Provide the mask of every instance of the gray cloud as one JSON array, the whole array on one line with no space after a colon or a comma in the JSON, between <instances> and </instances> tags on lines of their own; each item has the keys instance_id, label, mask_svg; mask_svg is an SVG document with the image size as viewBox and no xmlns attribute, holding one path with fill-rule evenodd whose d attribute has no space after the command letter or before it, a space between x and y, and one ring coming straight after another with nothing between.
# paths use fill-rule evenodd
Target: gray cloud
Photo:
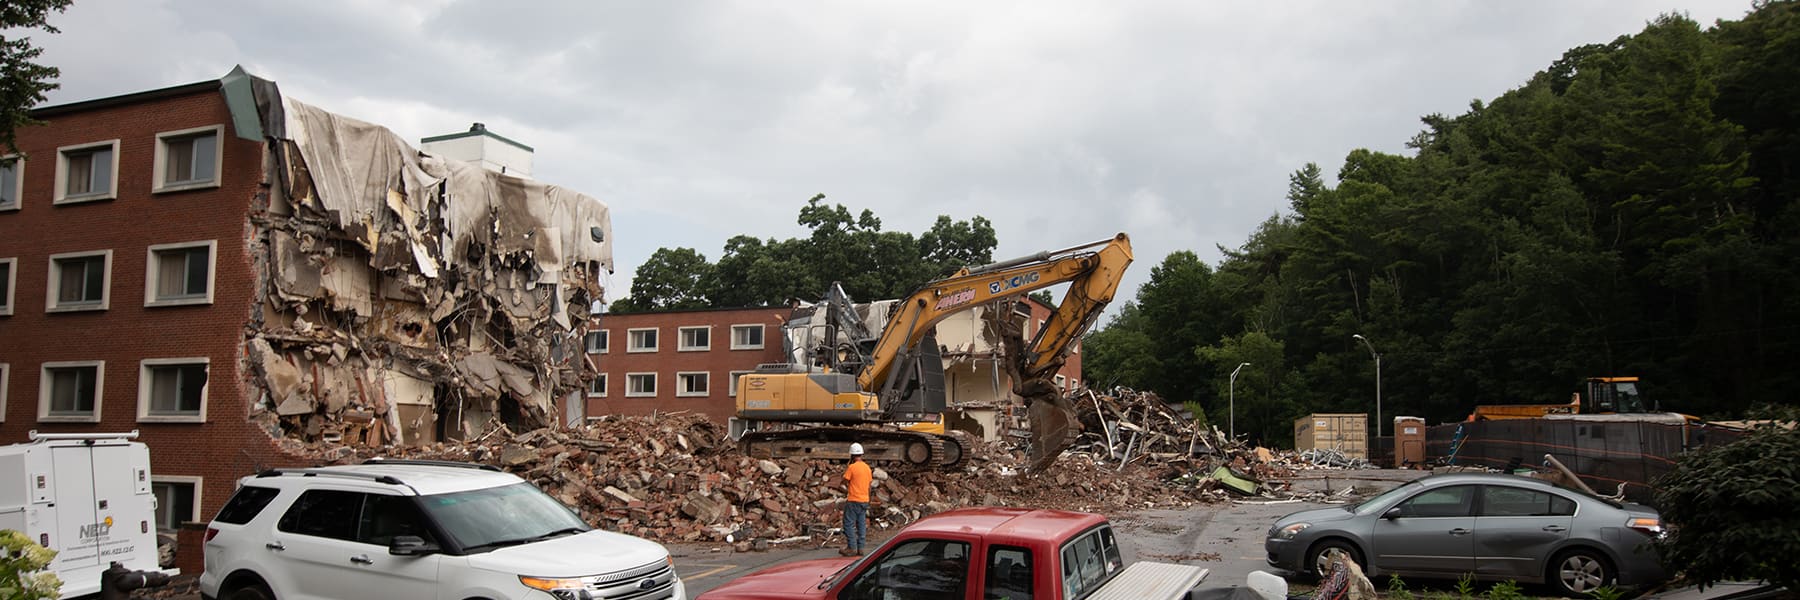
<instances>
[{"instance_id":1,"label":"gray cloud","mask_svg":"<svg viewBox=\"0 0 1800 600\"><path fill-rule=\"evenodd\" d=\"M334 1L295 2L82 0L53 20L65 33L39 37L47 60L65 70L52 102L67 102L216 78L238 63L280 83L286 93L335 111L386 125L411 138L463 130L473 120L537 148L537 177L603 198L614 208L619 268L613 290L621 294L637 264L658 246L691 246L714 259L729 236L789 237L801 233L794 214L812 193L880 215L889 229L919 232L939 215L991 218L1000 234L999 255L1012 256L1130 232L1140 260L1126 284L1132 290L1168 252L1189 248L1216 262L1215 246L1238 247L1256 224L1283 208L1288 173L1311 161L1333 173L1347 151L1360 147L1400 153L1426 113L1455 114L1518 85L1572 47L1637 32L1662 9L1637 3L1412 1L1355 5L1324 1L1293 3L981 3L767 2L537 3ZM1683 8L1701 23L1742 16L1748 2L1707 0Z\"/></svg>"}]
</instances>

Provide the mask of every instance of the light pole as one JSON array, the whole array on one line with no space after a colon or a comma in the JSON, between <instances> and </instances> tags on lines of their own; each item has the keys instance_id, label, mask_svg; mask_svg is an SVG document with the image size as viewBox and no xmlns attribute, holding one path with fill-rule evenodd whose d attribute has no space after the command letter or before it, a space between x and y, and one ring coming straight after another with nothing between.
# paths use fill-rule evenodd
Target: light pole
<instances>
[{"instance_id":1,"label":"light pole","mask_svg":"<svg viewBox=\"0 0 1800 600\"><path fill-rule=\"evenodd\" d=\"M1229 434L1232 439L1235 439L1235 379L1242 368L1251 364L1247 362L1241 362L1230 374L1228 389L1230 399L1228 419Z\"/></svg>"},{"instance_id":2,"label":"light pole","mask_svg":"<svg viewBox=\"0 0 1800 600\"><path fill-rule=\"evenodd\" d=\"M1381 436L1381 356L1375 349L1366 337L1360 334L1353 334L1353 338L1359 340L1368 348L1374 361L1376 377L1376 425L1375 432L1377 441Z\"/></svg>"}]
</instances>

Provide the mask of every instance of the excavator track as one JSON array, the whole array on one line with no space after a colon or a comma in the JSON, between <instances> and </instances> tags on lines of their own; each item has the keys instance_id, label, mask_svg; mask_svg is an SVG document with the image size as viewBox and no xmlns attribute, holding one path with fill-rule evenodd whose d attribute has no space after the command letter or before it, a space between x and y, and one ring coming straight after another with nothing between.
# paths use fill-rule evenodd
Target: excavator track
<instances>
[{"instance_id":1,"label":"excavator track","mask_svg":"<svg viewBox=\"0 0 1800 600\"><path fill-rule=\"evenodd\" d=\"M954 437L921 432L868 429L849 427L810 427L787 430L746 432L739 441L740 448L746 455L759 458L814 458L845 460L849 458L850 443L861 443L865 450L864 460L894 462L910 466L932 468L950 468L960 465L966 455L966 448Z\"/></svg>"}]
</instances>

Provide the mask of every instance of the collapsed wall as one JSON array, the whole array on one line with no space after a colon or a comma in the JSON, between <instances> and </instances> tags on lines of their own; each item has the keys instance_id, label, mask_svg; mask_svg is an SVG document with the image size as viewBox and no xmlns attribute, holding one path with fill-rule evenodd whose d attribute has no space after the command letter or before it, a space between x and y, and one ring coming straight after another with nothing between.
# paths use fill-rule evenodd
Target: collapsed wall
<instances>
[{"instance_id":1,"label":"collapsed wall","mask_svg":"<svg viewBox=\"0 0 1800 600\"><path fill-rule=\"evenodd\" d=\"M376 447L473 438L498 423L522 431L564 423L556 408L559 397L574 411L585 381L593 377L580 357L580 328L604 293L602 276L612 271L609 212L599 200L559 187L419 152L387 128L341 116L280 96L272 83L258 80L254 99L266 146L263 168L267 194L258 198L247 233L256 278L257 299L246 335L245 358L256 398L252 417L279 439Z\"/></svg>"}]
</instances>

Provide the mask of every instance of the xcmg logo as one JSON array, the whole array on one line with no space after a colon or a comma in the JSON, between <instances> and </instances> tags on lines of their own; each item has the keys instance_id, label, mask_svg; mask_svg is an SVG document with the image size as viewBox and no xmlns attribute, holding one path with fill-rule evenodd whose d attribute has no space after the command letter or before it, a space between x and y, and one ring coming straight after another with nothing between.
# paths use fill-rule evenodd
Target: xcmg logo
<instances>
[{"instance_id":1,"label":"xcmg logo","mask_svg":"<svg viewBox=\"0 0 1800 600\"><path fill-rule=\"evenodd\" d=\"M994 281L989 284L990 294L996 294L1025 285L1035 283L1040 280L1040 272L1033 271L1006 279Z\"/></svg>"}]
</instances>

